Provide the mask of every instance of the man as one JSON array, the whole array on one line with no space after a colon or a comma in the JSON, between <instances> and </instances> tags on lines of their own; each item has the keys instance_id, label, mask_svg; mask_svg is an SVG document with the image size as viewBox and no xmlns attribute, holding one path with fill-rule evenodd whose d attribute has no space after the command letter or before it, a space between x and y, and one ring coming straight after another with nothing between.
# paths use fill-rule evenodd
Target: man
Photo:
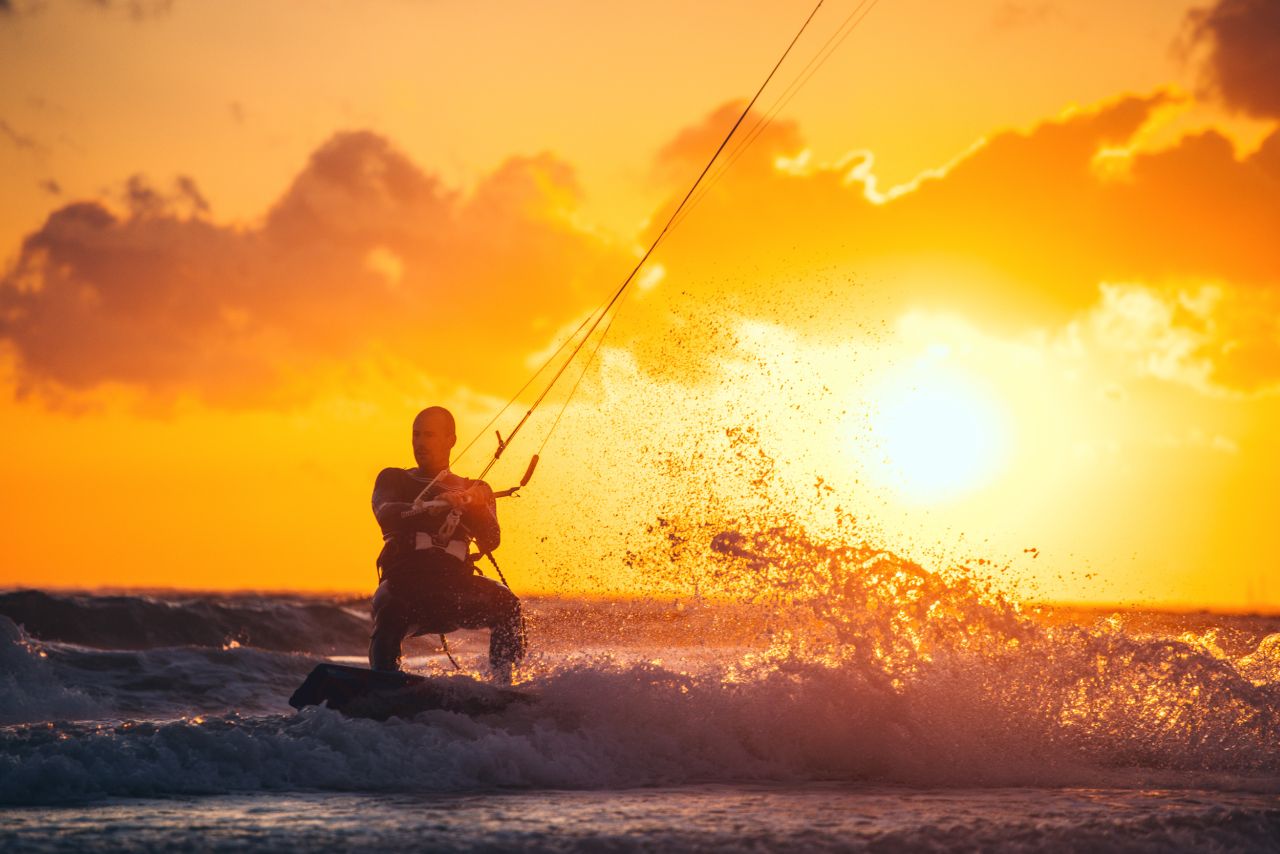
<instances>
[{"instance_id":1,"label":"man","mask_svg":"<svg viewBox=\"0 0 1280 854\"><path fill-rule=\"evenodd\" d=\"M493 492L485 482L459 477L449 471L449 457L456 440L454 417L448 410L434 405L419 412L412 425L412 447L417 466L412 469L386 468L377 476L372 497L373 511L383 533L384 545L378 559L380 582L373 599L373 628L368 656L372 670L394 671L400 668L401 648L404 637L489 627L490 631L489 660L496 679L509 683L513 668L525 655L520 603L507 586L476 574L467 559L472 539L484 553L497 547L501 538ZM430 506L445 501L444 508Z\"/></svg>"}]
</instances>

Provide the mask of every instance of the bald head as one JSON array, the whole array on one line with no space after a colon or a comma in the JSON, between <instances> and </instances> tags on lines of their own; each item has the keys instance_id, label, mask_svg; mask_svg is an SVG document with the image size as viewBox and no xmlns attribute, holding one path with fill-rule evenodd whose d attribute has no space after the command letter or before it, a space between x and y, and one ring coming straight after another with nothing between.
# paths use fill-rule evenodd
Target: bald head
<instances>
[{"instance_id":1,"label":"bald head","mask_svg":"<svg viewBox=\"0 0 1280 854\"><path fill-rule=\"evenodd\" d=\"M446 408L439 406L430 406L420 411L414 419L414 423L417 424L428 418L434 418L441 419L445 425L448 433L456 436L456 427L455 420L451 412Z\"/></svg>"},{"instance_id":2,"label":"bald head","mask_svg":"<svg viewBox=\"0 0 1280 854\"><path fill-rule=\"evenodd\" d=\"M456 430L454 418L448 409L437 406L433 406L422 410L414 419L412 431L412 444L415 459L421 472L432 477L440 470L448 466L450 453L456 442Z\"/></svg>"}]
</instances>

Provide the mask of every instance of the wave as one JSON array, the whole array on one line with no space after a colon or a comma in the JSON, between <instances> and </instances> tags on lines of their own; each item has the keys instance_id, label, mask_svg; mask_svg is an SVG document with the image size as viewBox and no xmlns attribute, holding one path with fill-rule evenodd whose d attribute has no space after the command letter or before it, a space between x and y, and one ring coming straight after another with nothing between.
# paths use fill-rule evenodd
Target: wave
<instances>
[{"instance_id":1,"label":"wave","mask_svg":"<svg viewBox=\"0 0 1280 854\"><path fill-rule=\"evenodd\" d=\"M0 689L0 725L21 722L63 718L77 718L93 716L96 711L95 705L89 697L64 683L53 674L46 652L9 619L0 616Z\"/></svg>"},{"instance_id":2,"label":"wave","mask_svg":"<svg viewBox=\"0 0 1280 854\"><path fill-rule=\"evenodd\" d=\"M0 728L0 803L47 804L116 797L292 790L450 792L505 788L608 789L701 783L848 781L958 787L1022 786L1142 788L1184 787L1280 792L1280 758L1274 750L1276 686L1242 687L1225 709L1222 695L1204 695L1195 727L1165 726L1139 702L1100 709L1098 717L1043 719L1022 706L997 701L972 687L976 674L943 668L904 687L886 683L878 673L842 664L766 655L725 667L695 656L662 663L581 656L538 661L527 687L541 700L477 718L438 710L382 723L345 717L328 709L310 708L296 714L272 714L313 663L307 656L243 649L144 651L122 662L119 653L82 652L110 677L78 693L49 694L44 701L104 706L133 695L148 719L35 722ZM42 683L57 686L73 669L57 652L39 660ZM1181 684L1214 679L1203 658L1183 659ZM192 680L176 689L166 680L177 669ZM193 705L241 709L196 715ZM1153 643L1144 654L1158 658L1167 647Z\"/></svg>"},{"instance_id":3,"label":"wave","mask_svg":"<svg viewBox=\"0 0 1280 854\"><path fill-rule=\"evenodd\" d=\"M0 593L0 614L20 625L34 638L108 649L144 649L179 646L221 647L232 644L282 651L308 651L326 654L359 654L367 647L369 633L368 600L355 598L333 599L243 594L146 596L126 595L53 594L38 590L20 590Z\"/></svg>"},{"instance_id":4,"label":"wave","mask_svg":"<svg viewBox=\"0 0 1280 854\"><path fill-rule=\"evenodd\" d=\"M936 786L1171 787L1280 792L1280 634L1276 620L1241 621L1044 615L1025 610L963 571L936 572L856 543L811 538L795 525L715 532L706 566L678 568L736 604L722 607L584 602L535 603L529 626L536 651L523 673L540 702L474 718L439 710L385 723L348 719L326 708L285 715L287 697L316 661L302 641L313 626L359 626L359 650L365 635L362 612L347 603L246 597L221 610L205 598L166 603L139 598L101 603L137 617L161 606L204 621L197 636L208 640L246 614L282 623L277 646L189 641L197 630L122 628L118 636L138 648L102 649L39 637L0 617L0 723L0 802L55 803L104 797L269 790L462 791L503 787L594 789L702 783L848 781ZM483 646L462 642L459 658L470 667L483 658ZM93 597L69 597L75 615L95 612ZM450 678L434 659L425 665L440 678ZM615 648L611 655L583 653L588 647ZM48 596L30 599L51 614ZM675 531L687 543L699 532Z\"/></svg>"},{"instance_id":5,"label":"wave","mask_svg":"<svg viewBox=\"0 0 1280 854\"><path fill-rule=\"evenodd\" d=\"M401 791L472 791L499 787L593 789L717 782L784 782L847 780L967 787L999 786L1184 787L1280 791L1280 770L1274 757L1258 756L1247 762L1205 750L1189 757L1170 749L1161 757L1106 754L1080 740L1042 741L1020 730L953 717L944 727L921 727L917 708L841 671L804 668L745 683L695 678L670 670L640 665L612 667L596 663L572 668L536 682L544 700L534 706L476 719L447 712L426 712L409 721L395 719L385 723L346 718L327 709L309 709L296 715L200 716L181 720L15 726L0 731L0 803L55 803L115 796L147 796L268 790Z\"/></svg>"},{"instance_id":6,"label":"wave","mask_svg":"<svg viewBox=\"0 0 1280 854\"><path fill-rule=\"evenodd\" d=\"M265 650L365 657L370 633L370 611L368 598L225 593L199 595L176 593L102 595L86 594L58 594L37 590L0 592L0 617L8 617L34 639L100 649L135 650L175 647L253 647ZM722 604L712 608L687 607L680 603L618 600L579 600L556 598L525 598L525 604L542 644L571 647L598 646L612 649L637 645L742 642L748 642L753 631L747 613Z\"/></svg>"},{"instance_id":7,"label":"wave","mask_svg":"<svg viewBox=\"0 0 1280 854\"><path fill-rule=\"evenodd\" d=\"M96 650L68 644L35 641L7 617L0 616L0 682L6 689L0 696L0 725L36 722L174 717L209 712L260 712L284 709L283 700L315 662L310 656L280 653L230 645L223 647L173 647L144 650Z\"/></svg>"}]
</instances>

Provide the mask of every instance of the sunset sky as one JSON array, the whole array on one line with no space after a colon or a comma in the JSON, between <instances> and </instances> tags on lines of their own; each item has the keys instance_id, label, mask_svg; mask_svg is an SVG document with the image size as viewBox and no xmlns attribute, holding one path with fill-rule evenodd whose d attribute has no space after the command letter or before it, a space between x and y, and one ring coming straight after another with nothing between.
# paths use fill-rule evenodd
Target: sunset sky
<instances>
[{"instance_id":1,"label":"sunset sky","mask_svg":"<svg viewBox=\"0 0 1280 854\"><path fill-rule=\"evenodd\" d=\"M820 531L839 510L853 512L867 540L933 565L967 563L1033 600L1280 610L1280 2L1273 0L1074 2L828 0L742 128L772 114L749 148L731 142L707 189L644 268L521 498L503 502L503 566L518 592L617 593L644 588L625 556L653 545L654 520L782 500ZM571 330L622 281L811 9L806 2L602 3L0 0L0 427L4 435L0 586L372 590L379 537L367 500L379 468L410 465L409 424L419 407L443 402L459 415L460 450ZM500 489L515 482L558 413L568 384L554 391L489 479ZM821 66L806 66L852 14L860 22ZM475 475L494 448L490 433L454 469ZM505 435L529 403L527 397L498 422Z\"/></svg>"}]
</instances>

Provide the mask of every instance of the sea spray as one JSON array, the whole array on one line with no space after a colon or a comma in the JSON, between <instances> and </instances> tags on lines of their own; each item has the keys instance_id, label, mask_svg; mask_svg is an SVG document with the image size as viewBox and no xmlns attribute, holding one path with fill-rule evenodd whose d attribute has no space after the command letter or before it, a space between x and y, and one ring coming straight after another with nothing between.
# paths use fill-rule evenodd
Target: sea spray
<instances>
[{"instance_id":1,"label":"sea spray","mask_svg":"<svg viewBox=\"0 0 1280 854\"><path fill-rule=\"evenodd\" d=\"M898 698L899 724L918 736L911 750L930 754L936 767L969 768L974 782L989 782L1016 765L1240 771L1273 774L1280 772L1280 757L1272 746L1280 725L1280 684L1274 679L1277 638L1269 634L1244 655L1233 658L1193 638L1135 636L1102 619L1092 626L1046 624L961 567L931 572L910 561L856 542L815 540L794 516L757 531L723 530L710 536L710 553L699 566L684 553L668 567L697 575L704 595L732 595L768 606L769 656L751 658L758 670L769 659L777 666L804 662L859 673L864 682ZM665 519L660 526L668 540L683 543L708 535ZM992 761L1003 755L1012 765Z\"/></svg>"},{"instance_id":2,"label":"sea spray","mask_svg":"<svg viewBox=\"0 0 1280 854\"><path fill-rule=\"evenodd\" d=\"M1087 778L1088 769L1142 773L1176 771L1255 775L1272 780L1280 773L1280 752L1273 747L1280 730L1280 635L1265 634L1232 656L1215 643L1215 636L1138 633L1111 619L1084 625L1056 621L1050 608L1024 608L986 573L961 564L931 570L866 541L857 520L822 494L820 477L816 500L787 485L752 429L728 430L727 451L715 468L735 485L688 478L684 492L671 490L662 514L627 556L630 566L656 590L695 592L697 600L758 605L756 621L766 653L749 652L732 672L739 681L766 681L772 667L814 679L823 668L856 678L861 700L876 704L910 740L891 764L894 779L982 783ZM928 772L916 779L909 757L921 758Z\"/></svg>"}]
</instances>

